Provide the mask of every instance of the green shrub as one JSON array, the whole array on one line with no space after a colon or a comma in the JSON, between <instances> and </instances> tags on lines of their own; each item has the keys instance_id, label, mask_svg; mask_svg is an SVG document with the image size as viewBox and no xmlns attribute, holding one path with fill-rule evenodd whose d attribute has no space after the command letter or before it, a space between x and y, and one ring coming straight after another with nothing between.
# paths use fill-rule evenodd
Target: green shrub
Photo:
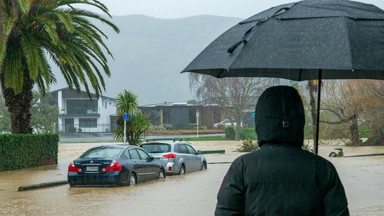
<instances>
[{"instance_id":1,"label":"green shrub","mask_svg":"<svg viewBox=\"0 0 384 216\"><path fill-rule=\"evenodd\" d=\"M242 146L236 150L240 151L238 152L249 152L258 150L260 148L255 140L251 139L244 139L246 140L242 140Z\"/></svg>"},{"instance_id":2,"label":"green shrub","mask_svg":"<svg viewBox=\"0 0 384 216\"><path fill-rule=\"evenodd\" d=\"M235 140L235 131L233 127L231 125L230 127L226 127L224 131L226 139L227 138L233 140Z\"/></svg>"},{"instance_id":3,"label":"green shrub","mask_svg":"<svg viewBox=\"0 0 384 216\"><path fill-rule=\"evenodd\" d=\"M360 125L359 128L359 137L362 138L366 138L370 137L370 129L369 125Z\"/></svg>"},{"instance_id":4,"label":"green shrub","mask_svg":"<svg viewBox=\"0 0 384 216\"><path fill-rule=\"evenodd\" d=\"M240 132L240 139L243 140L249 139L256 140L257 140L257 136L254 128L242 128Z\"/></svg>"},{"instance_id":5,"label":"green shrub","mask_svg":"<svg viewBox=\"0 0 384 216\"><path fill-rule=\"evenodd\" d=\"M0 171L19 169L44 165L53 164L57 164L58 150L59 136L56 134L7 134L3 135L0 135Z\"/></svg>"}]
</instances>

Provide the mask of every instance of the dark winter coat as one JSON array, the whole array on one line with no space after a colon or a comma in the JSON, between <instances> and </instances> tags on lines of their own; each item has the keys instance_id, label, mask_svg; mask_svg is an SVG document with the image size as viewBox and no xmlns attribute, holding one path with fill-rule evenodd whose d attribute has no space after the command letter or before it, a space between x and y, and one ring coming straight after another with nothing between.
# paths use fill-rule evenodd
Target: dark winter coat
<instances>
[{"instance_id":1,"label":"dark winter coat","mask_svg":"<svg viewBox=\"0 0 384 216\"><path fill-rule=\"evenodd\" d=\"M303 215L349 215L344 188L333 165L328 161L301 148L303 141L304 113L300 96L294 88L282 86L268 88L260 97L256 109L255 115L256 131L258 135L258 142L262 149L237 158L232 164L224 179L219 192L215 215L219 216L232 215L292 215L296 216Z\"/></svg>"}]
</instances>

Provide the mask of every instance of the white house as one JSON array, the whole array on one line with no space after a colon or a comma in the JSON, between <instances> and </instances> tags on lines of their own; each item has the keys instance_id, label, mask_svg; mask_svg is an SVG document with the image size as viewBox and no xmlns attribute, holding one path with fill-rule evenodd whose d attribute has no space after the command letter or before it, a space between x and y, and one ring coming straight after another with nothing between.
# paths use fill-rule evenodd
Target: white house
<instances>
[{"instance_id":1,"label":"white house","mask_svg":"<svg viewBox=\"0 0 384 216\"><path fill-rule=\"evenodd\" d=\"M58 118L59 131L63 132L66 134L70 133L89 132L94 132L98 133L105 132L111 132L115 126L116 112L116 100L113 98L101 96L97 99L95 94L91 94L92 101L85 91L77 92L77 90L72 90L68 88L64 88L51 92L53 100L50 100L50 104L56 104L59 109L59 120Z\"/></svg>"}]
</instances>

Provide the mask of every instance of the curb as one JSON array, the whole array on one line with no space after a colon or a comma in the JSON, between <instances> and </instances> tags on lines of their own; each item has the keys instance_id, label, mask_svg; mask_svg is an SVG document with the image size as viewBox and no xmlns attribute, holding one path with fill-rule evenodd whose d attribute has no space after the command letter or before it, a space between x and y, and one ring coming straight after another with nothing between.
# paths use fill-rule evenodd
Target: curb
<instances>
[{"instance_id":1,"label":"curb","mask_svg":"<svg viewBox=\"0 0 384 216\"><path fill-rule=\"evenodd\" d=\"M18 189L18 191L24 191L38 189L50 187L66 184L68 184L68 181L66 180L60 180L61 181L44 182L46 183L35 184L23 186L20 186Z\"/></svg>"},{"instance_id":2,"label":"curb","mask_svg":"<svg viewBox=\"0 0 384 216\"><path fill-rule=\"evenodd\" d=\"M206 164L230 164L233 162L209 162Z\"/></svg>"},{"instance_id":3,"label":"curb","mask_svg":"<svg viewBox=\"0 0 384 216\"><path fill-rule=\"evenodd\" d=\"M202 154L225 154L225 150L210 150L208 151L201 151Z\"/></svg>"}]
</instances>

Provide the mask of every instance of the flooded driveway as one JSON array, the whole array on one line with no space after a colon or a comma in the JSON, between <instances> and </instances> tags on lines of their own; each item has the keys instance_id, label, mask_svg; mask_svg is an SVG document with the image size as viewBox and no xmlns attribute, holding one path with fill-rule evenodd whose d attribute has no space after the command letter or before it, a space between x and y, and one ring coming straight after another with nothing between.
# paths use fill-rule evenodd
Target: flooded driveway
<instances>
[{"instance_id":1,"label":"flooded driveway","mask_svg":"<svg viewBox=\"0 0 384 216\"><path fill-rule=\"evenodd\" d=\"M238 146L239 142L191 142L195 148L201 150L226 150L226 154L218 154L206 155L208 163L208 170L194 173L189 173L183 176L169 176L165 180L148 182L131 187L104 187L99 188L91 187L79 187L71 188L67 185L29 191L17 192L19 186L66 179L66 172L69 162L77 157L88 148L102 144L59 144L59 165L12 171L0 172L0 215L138 215L142 216L158 214L191 216L196 215L213 215L216 203L216 196L223 177L229 167L230 163L220 163L232 161L241 154L234 152ZM381 182L384 178L384 156L363 157L328 158L336 167L346 189L351 215L384 215L384 186ZM344 155L352 155L378 153L384 153L384 147L352 147L344 149ZM333 147L320 146L320 155L327 156Z\"/></svg>"}]
</instances>

